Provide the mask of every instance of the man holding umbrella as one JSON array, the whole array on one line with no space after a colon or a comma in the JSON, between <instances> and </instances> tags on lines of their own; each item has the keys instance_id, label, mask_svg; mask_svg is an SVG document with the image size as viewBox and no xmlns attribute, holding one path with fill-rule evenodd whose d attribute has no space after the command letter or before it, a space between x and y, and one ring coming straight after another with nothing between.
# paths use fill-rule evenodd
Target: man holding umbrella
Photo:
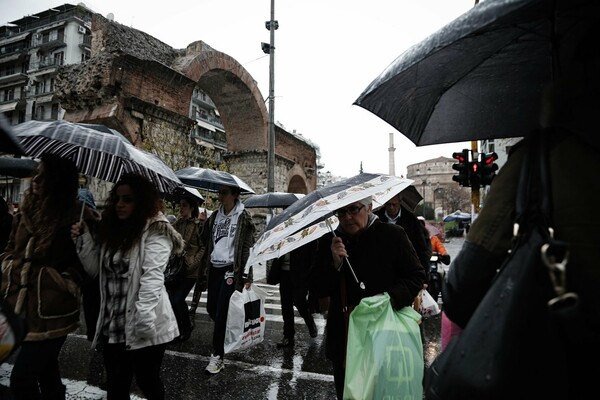
<instances>
[{"instance_id":1,"label":"man holding umbrella","mask_svg":"<svg viewBox=\"0 0 600 400\"><path fill-rule=\"evenodd\" d=\"M416 252L420 262L424 269L427 276L429 275L430 261L432 253L428 235L426 235L418 218L407 208L402 204L403 196L402 192L386 202L384 206L375 212L381 221L398 225L402 227L405 231Z\"/></svg>"}]
</instances>

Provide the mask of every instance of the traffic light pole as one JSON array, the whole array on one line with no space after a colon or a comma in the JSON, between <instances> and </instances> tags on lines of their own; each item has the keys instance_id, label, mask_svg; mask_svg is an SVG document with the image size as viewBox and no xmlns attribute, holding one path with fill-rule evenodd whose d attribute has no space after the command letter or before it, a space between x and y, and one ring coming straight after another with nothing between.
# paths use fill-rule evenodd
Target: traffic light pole
<instances>
[{"instance_id":1,"label":"traffic light pole","mask_svg":"<svg viewBox=\"0 0 600 400\"><path fill-rule=\"evenodd\" d=\"M473 212L474 214L478 214L479 212L480 196L480 191L479 187L475 188L476 187L471 186L471 195L473 208ZM475 155L478 151L478 142L476 141L471 141L471 149Z\"/></svg>"},{"instance_id":2,"label":"traffic light pole","mask_svg":"<svg viewBox=\"0 0 600 400\"><path fill-rule=\"evenodd\" d=\"M274 57L275 53L274 38L274 32L278 25L274 19L274 0L271 0L271 17L268 25L270 33L270 42L269 53L270 57L269 68L269 110L268 133L268 161L267 192L273 192L275 188L275 178L274 174L275 166L275 132L274 109Z\"/></svg>"}]
</instances>

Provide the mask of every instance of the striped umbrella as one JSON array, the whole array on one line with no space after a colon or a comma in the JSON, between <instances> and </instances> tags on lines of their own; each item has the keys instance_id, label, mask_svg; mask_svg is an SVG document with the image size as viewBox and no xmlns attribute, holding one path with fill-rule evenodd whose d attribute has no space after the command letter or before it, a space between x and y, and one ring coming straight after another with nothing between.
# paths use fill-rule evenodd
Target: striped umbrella
<instances>
[{"instance_id":1,"label":"striped umbrella","mask_svg":"<svg viewBox=\"0 0 600 400\"><path fill-rule=\"evenodd\" d=\"M72 123L64 120L44 121L37 121L33 120L13 126L13 131L19 140L27 155L36 158L40 157L42 153L51 153L72 160L81 173L111 182L117 182L122 174L130 172L138 173L147 177L155 184L160 192L167 193L183 185L172 169L165 164L158 156L144 151L126 142L119 136L99 130L83 124Z\"/></svg>"}]
</instances>

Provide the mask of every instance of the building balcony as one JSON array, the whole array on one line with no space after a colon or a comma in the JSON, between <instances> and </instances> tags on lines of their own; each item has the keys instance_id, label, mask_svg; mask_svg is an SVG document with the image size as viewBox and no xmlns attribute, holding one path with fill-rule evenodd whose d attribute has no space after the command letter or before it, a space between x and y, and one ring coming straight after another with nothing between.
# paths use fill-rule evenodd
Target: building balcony
<instances>
[{"instance_id":1,"label":"building balcony","mask_svg":"<svg viewBox=\"0 0 600 400\"><path fill-rule=\"evenodd\" d=\"M91 47L92 38L91 35L86 35L88 34L84 35L83 36L81 43L79 43L79 47L83 49L90 49Z\"/></svg>"},{"instance_id":2,"label":"building balcony","mask_svg":"<svg viewBox=\"0 0 600 400\"><path fill-rule=\"evenodd\" d=\"M4 85L10 83L15 83L26 82L28 78L27 74L21 73L15 73L7 75L3 76L0 76L0 85Z\"/></svg>"},{"instance_id":3,"label":"building balcony","mask_svg":"<svg viewBox=\"0 0 600 400\"><path fill-rule=\"evenodd\" d=\"M67 46L67 43L61 37L56 39L43 42L43 39L34 39L32 42L31 48L39 48L39 51L47 52L52 51L58 48Z\"/></svg>"},{"instance_id":4,"label":"building balcony","mask_svg":"<svg viewBox=\"0 0 600 400\"><path fill-rule=\"evenodd\" d=\"M33 72L37 70L45 69L50 68L55 68L60 66L64 64L64 60L60 59L57 59L52 58L48 59L45 59L30 63L30 68L28 72L29 73Z\"/></svg>"},{"instance_id":5,"label":"building balcony","mask_svg":"<svg viewBox=\"0 0 600 400\"><path fill-rule=\"evenodd\" d=\"M212 127L208 127L205 123L203 124L202 122L205 122L213 126L222 130L224 130L224 127L220 118L215 116L209 115L205 115L198 113L197 112L195 117L200 126L204 127L209 130L213 129Z\"/></svg>"}]
</instances>

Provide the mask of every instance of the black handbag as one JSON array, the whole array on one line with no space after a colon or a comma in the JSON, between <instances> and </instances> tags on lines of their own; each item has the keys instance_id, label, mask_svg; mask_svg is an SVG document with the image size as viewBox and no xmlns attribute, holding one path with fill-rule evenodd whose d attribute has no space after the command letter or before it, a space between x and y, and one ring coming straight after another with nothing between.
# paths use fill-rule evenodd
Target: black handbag
<instances>
[{"instance_id":1,"label":"black handbag","mask_svg":"<svg viewBox=\"0 0 600 400\"><path fill-rule=\"evenodd\" d=\"M523 398L568 399L568 356L577 346L569 339L578 317L578 296L566 290L566 265L568 261L568 244L553 239L551 224L551 192L549 183L546 141L543 131L533 136L520 177L517 195L514 245L469 321L460 334L452 339L445 350L433 362L426 372L425 383L425 398L430 399L519 399Z\"/></svg>"},{"instance_id":2,"label":"black handbag","mask_svg":"<svg viewBox=\"0 0 600 400\"><path fill-rule=\"evenodd\" d=\"M170 258L164 273L164 279L165 285L171 285L180 282L185 278L187 269L187 265L185 259L185 252L178 255L172 255Z\"/></svg>"}]
</instances>

